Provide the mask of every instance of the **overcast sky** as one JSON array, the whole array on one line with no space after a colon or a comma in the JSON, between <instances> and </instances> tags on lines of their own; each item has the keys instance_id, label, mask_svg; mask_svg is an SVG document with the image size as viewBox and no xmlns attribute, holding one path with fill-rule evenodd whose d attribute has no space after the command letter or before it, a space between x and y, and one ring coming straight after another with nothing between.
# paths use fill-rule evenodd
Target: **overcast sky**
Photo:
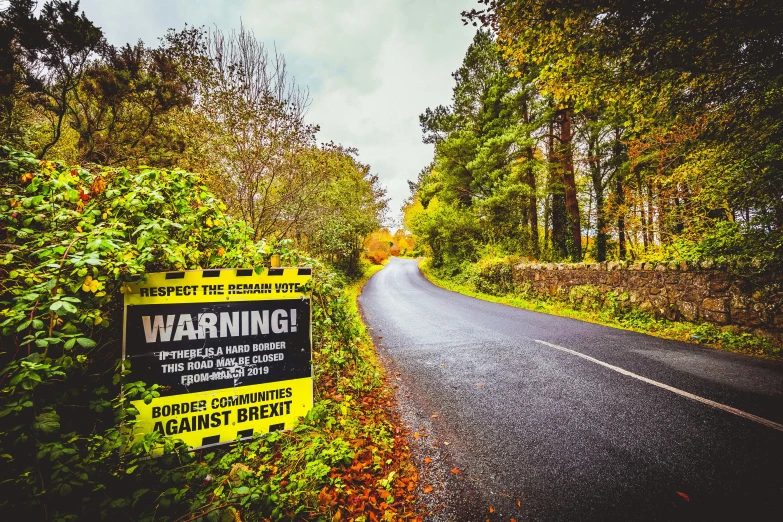
<instances>
[{"instance_id":1,"label":"overcast sky","mask_svg":"<svg viewBox=\"0 0 783 522\"><path fill-rule=\"evenodd\" d=\"M418 117L426 108L450 103L453 80L450 74L458 67L474 33L474 28L461 24L460 12L477 4L472 0L332 0L180 1L170 0L81 0L81 7L92 21L102 28L108 40L115 45L142 40L153 46L168 28L182 29L184 25L215 26L226 31L239 27L240 21L268 46L275 46L285 56L291 73L299 84L309 87L312 99L308 120L321 126L318 142L332 141L358 148L361 161L370 164L389 192L391 218L398 219L400 207L409 194L407 182L432 160L432 146L422 144Z\"/></svg>"}]
</instances>

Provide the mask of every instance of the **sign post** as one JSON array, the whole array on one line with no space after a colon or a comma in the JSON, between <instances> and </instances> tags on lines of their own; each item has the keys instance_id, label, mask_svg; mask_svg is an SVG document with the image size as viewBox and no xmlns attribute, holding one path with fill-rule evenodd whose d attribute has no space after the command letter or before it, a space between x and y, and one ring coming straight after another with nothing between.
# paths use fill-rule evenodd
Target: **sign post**
<instances>
[{"instance_id":1,"label":"sign post","mask_svg":"<svg viewBox=\"0 0 783 522\"><path fill-rule=\"evenodd\" d=\"M269 268L259 275L251 269L230 269L151 273L143 283L131 283L125 294L123 358L130 361L130 380L161 385L159 397L146 404L141 400L131 401L139 413L134 429L135 437L154 431L182 439L193 449L231 442L255 434L292 428L294 421L308 412L313 406L311 318L311 297L300 289L311 279L311 268Z\"/></svg>"}]
</instances>

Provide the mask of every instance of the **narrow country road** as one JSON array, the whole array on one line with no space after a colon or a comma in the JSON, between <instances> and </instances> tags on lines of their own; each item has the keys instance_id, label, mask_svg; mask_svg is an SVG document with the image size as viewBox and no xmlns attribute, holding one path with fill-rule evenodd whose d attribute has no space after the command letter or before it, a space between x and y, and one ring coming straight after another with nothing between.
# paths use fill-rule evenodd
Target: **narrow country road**
<instances>
[{"instance_id":1,"label":"narrow country road","mask_svg":"<svg viewBox=\"0 0 783 522\"><path fill-rule=\"evenodd\" d=\"M411 426L411 442L424 485L432 485L433 492L420 495L432 510L429 520L731 520L780 520L783 513L783 365L776 363L486 302L440 289L422 277L415 261L395 258L369 281L358 301L384 362L399 386L397 391L404 419Z\"/></svg>"}]
</instances>

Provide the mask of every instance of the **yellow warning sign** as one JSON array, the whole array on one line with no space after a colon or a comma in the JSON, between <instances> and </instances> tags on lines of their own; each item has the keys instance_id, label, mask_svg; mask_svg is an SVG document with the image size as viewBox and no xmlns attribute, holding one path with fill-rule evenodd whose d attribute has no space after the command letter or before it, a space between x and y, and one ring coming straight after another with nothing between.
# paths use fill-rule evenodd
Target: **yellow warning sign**
<instances>
[{"instance_id":1,"label":"yellow warning sign","mask_svg":"<svg viewBox=\"0 0 783 522\"><path fill-rule=\"evenodd\" d=\"M133 283L125 294L125 312L123 357L130 362L131 380L160 385L160 396L147 405L140 401L132 401L139 412L134 430L137 436L154 431L180 438L193 448L232 441L258 433L291 428L294 421L312 408L310 297L304 289L311 276L310 268L270 268L258 273L251 269L230 269L156 273L148 274L144 280Z\"/></svg>"},{"instance_id":2,"label":"yellow warning sign","mask_svg":"<svg viewBox=\"0 0 783 522\"><path fill-rule=\"evenodd\" d=\"M129 283L125 296L125 306L132 305L178 303L235 302L254 300L297 299L307 296L301 293L301 289L311 278L311 268L270 268L257 275L253 269L224 269L153 273L147 274L146 281Z\"/></svg>"},{"instance_id":3,"label":"yellow warning sign","mask_svg":"<svg viewBox=\"0 0 783 522\"><path fill-rule=\"evenodd\" d=\"M284 381L155 398L148 406L142 400L131 402L139 412L134 430L141 434L157 431L162 434L179 438L192 447L200 447L229 442L272 431L292 429L294 420L305 415L312 408L312 380L307 378Z\"/></svg>"}]
</instances>

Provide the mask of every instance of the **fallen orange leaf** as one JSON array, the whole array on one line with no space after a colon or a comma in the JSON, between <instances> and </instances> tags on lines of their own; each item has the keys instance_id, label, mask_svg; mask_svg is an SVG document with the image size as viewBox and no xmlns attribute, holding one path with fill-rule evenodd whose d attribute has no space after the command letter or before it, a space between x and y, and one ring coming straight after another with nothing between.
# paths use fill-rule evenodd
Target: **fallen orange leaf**
<instances>
[{"instance_id":1,"label":"fallen orange leaf","mask_svg":"<svg viewBox=\"0 0 783 522\"><path fill-rule=\"evenodd\" d=\"M517 506L520 507L521 507L521 500L517 500Z\"/></svg>"},{"instance_id":2,"label":"fallen orange leaf","mask_svg":"<svg viewBox=\"0 0 783 522\"><path fill-rule=\"evenodd\" d=\"M430 417L433 418L438 418L439 416L439 414L435 413L437 414L434 414Z\"/></svg>"},{"instance_id":3,"label":"fallen orange leaf","mask_svg":"<svg viewBox=\"0 0 783 522\"><path fill-rule=\"evenodd\" d=\"M494 509L491 505L489 508L489 512L492 513L494 513L495 510Z\"/></svg>"},{"instance_id":4,"label":"fallen orange leaf","mask_svg":"<svg viewBox=\"0 0 783 522\"><path fill-rule=\"evenodd\" d=\"M432 459L428 457L425 457L425 463L429 463L428 464L432 462Z\"/></svg>"},{"instance_id":5,"label":"fallen orange leaf","mask_svg":"<svg viewBox=\"0 0 783 522\"><path fill-rule=\"evenodd\" d=\"M683 498L686 502L690 502L689 494L688 496L686 493L680 492L678 490L677 494Z\"/></svg>"},{"instance_id":6,"label":"fallen orange leaf","mask_svg":"<svg viewBox=\"0 0 783 522\"><path fill-rule=\"evenodd\" d=\"M451 471L451 472L456 474L460 473L460 470L456 468L452 468Z\"/></svg>"},{"instance_id":7,"label":"fallen orange leaf","mask_svg":"<svg viewBox=\"0 0 783 522\"><path fill-rule=\"evenodd\" d=\"M414 436L415 440L416 439L420 438L420 435L418 431L416 431L413 436Z\"/></svg>"},{"instance_id":8,"label":"fallen orange leaf","mask_svg":"<svg viewBox=\"0 0 783 522\"><path fill-rule=\"evenodd\" d=\"M428 486L424 487L423 490L422 490L424 494L428 494L432 492L434 488L431 486Z\"/></svg>"}]
</instances>

